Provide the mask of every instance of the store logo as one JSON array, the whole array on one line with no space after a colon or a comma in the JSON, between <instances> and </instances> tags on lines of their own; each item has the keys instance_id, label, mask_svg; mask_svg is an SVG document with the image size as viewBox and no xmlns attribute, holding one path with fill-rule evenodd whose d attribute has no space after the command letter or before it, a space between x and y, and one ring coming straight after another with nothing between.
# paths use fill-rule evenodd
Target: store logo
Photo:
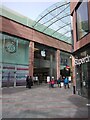
<instances>
[{"instance_id":1,"label":"store logo","mask_svg":"<svg viewBox=\"0 0 90 120\"><path fill-rule=\"evenodd\" d=\"M41 52L41 56L45 57L46 55L46 54L45 50L42 50Z\"/></svg>"},{"instance_id":2,"label":"store logo","mask_svg":"<svg viewBox=\"0 0 90 120\"><path fill-rule=\"evenodd\" d=\"M5 43L5 50L10 53L15 53L16 51L16 42L11 40L6 40Z\"/></svg>"},{"instance_id":3,"label":"store logo","mask_svg":"<svg viewBox=\"0 0 90 120\"><path fill-rule=\"evenodd\" d=\"M79 65L90 62L90 55L87 54L87 56L80 59L75 59L75 65Z\"/></svg>"}]
</instances>

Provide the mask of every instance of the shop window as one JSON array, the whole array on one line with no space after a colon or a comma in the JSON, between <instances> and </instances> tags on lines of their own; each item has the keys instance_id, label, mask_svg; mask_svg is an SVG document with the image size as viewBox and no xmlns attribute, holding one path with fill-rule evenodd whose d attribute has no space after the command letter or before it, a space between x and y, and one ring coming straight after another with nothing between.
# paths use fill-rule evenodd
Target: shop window
<instances>
[{"instance_id":1,"label":"shop window","mask_svg":"<svg viewBox=\"0 0 90 120\"><path fill-rule=\"evenodd\" d=\"M50 60L50 55L54 56L53 57L53 61L55 61L55 50L51 48L41 45L36 45L35 43L34 54L34 58L42 60Z\"/></svg>"},{"instance_id":2,"label":"shop window","mask_svg":"<svg viewBox=\"0 0 90 120\"><path fill-rule=\"evenodd\" d=\"M76 88L78 92L78 94L84 96L84 97L88 97L88 87L90 83L90 76L89 78L90 74L90 68L89 70L90 66L90 52L89 48L90 46L87 46L87 49L85 49L79 53L76 54L75 59L77 60L77 64L75 65L76 71L75 69L76 73Z\"/></svg>"},{"instance_id":3,"label":"shop window","mask_svg":"<svg viewBox=\"0 0 90 120\"><path fill-rule=\"evenodd\" d=\"M77 39L79 40L89 32L89 28L88 17L88 2L82 2L76 12L77 18L76 20L77 24Z\"/></svg>"},{"instance_id":4,"label":"shop window","mask_svg":"<svg viewBox=\"0 0 90 120\"><path fill-rule=\"evenodd\" d=\"M2 37L3 41L2 40L3 50L2 48L3 55L2 53L3 61L4 63L17 64L24 64L28 65L29 63L29 58L28 54L29 48L29 41L15 37L7 35L3 35L3 39Z\"/></svg>"},{"instance_id":5,"label":"shop window","mask_svg":"<svg viewBox=\"0 0 90 120\"><path fill-rule=\"evenodd\" d=\"M4 34L1 34L0 37L1 41L0 39L0 47L1 51L0 56L0 61L2 64L1 63L2 67L2 85L3 87L6 86L10 87L8 86L21 85L25 85L26 83L26 76L28 73L29 56L28 51L29 53L29 41L27 40L21 39L17 37L12 36Z\"/></svg>"},{"instance_id":6,"label":"shop window","mask_svg":"<svg viewBox=\"0 0 90 120\"><path fill-rule=\"evenodd\" d=\"M68 63L68 62L67 58L61 58L61 64L63 65L67 65Z\"/></svg>"},{"instance_id":7,"label":"shop window","mask_svg":"<svg viewBox=\"0 0 90 120\"><path fill-rule=\"evenodd\" d=\"M60 65L64 67L62 69L67 65L71 66L70 65L71 63L70 62L70 58L71 54L61 51L60 54Z\"/></svg>"}]
</instances>

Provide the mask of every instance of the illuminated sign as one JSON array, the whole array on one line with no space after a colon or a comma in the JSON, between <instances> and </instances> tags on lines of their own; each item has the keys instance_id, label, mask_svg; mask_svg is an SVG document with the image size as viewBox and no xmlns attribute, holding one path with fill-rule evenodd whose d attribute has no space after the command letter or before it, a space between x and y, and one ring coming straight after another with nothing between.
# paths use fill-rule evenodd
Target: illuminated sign
<instances>
[{"instance_id":1,"label":"illuminated sign","mask_svg":"<svg viewBox=\"0 0 90 120\"><path fill-rule=\"evenodd\" d=\"M79 65L90 62L90 55L87 54L87 56L80 59L75 59L75 65Z\"/></svg>"},{"instance_id":2,"label":"illuminated sign","mask_svg":"<svg viewBox=\"0 0 90 120\"><path fill-rule=\"evenodd\" d=\"M45 57L46 55L46 54L45 50L42 50L41 52L41 56Z\"/></svg>"}]
</instances>

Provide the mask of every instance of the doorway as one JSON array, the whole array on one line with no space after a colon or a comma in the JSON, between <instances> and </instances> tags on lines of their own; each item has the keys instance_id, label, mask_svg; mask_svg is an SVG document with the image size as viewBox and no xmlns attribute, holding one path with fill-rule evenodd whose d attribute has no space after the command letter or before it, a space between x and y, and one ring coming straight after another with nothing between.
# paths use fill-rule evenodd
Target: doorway
<instances>
[{"instance_id":1,"label":"doorway","mask_svg":"<svg viewBox=\"0 0 90 120\"><path fill-rule=\"evenodd\" d=\"M56 50L50 47L43 45L42 45L35 43L34 52L34 71L33 76L37 78L38 78L39 82L40 83L44 83L42 82L46 83L47 81L47 76L51 76L50 77L54 76L55 79L56 77L56 68L55 70L56 66L56 59L55 54L56 56Z\"/></svg>"},{"instance_id":2,"label":"doorway","mask_svg":"<svg viewBox=\"0 0 90 120\"><path fill-rule=\"evenodd\" d=\"M34 68L34 77L38 77L39 84L44 83L48 82L47 81L47 76L49 76L49 68Z\"/></svg>"}]
</instances>

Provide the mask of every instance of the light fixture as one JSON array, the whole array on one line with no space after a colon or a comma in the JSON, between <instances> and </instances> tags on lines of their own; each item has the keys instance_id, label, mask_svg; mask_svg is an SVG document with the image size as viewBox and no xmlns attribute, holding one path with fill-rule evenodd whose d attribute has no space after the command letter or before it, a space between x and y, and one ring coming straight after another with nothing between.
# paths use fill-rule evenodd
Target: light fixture
<instances>
[{"instance_id":1,"label":"light fixture","mask_svg":"<svg viewBox=\"0 0 90 120\"><path fill-rule=\"evenodd\" d=\"M72 56L71 54L69 58L70 58L71 60Z\"/></svg>"}]
</instances>

